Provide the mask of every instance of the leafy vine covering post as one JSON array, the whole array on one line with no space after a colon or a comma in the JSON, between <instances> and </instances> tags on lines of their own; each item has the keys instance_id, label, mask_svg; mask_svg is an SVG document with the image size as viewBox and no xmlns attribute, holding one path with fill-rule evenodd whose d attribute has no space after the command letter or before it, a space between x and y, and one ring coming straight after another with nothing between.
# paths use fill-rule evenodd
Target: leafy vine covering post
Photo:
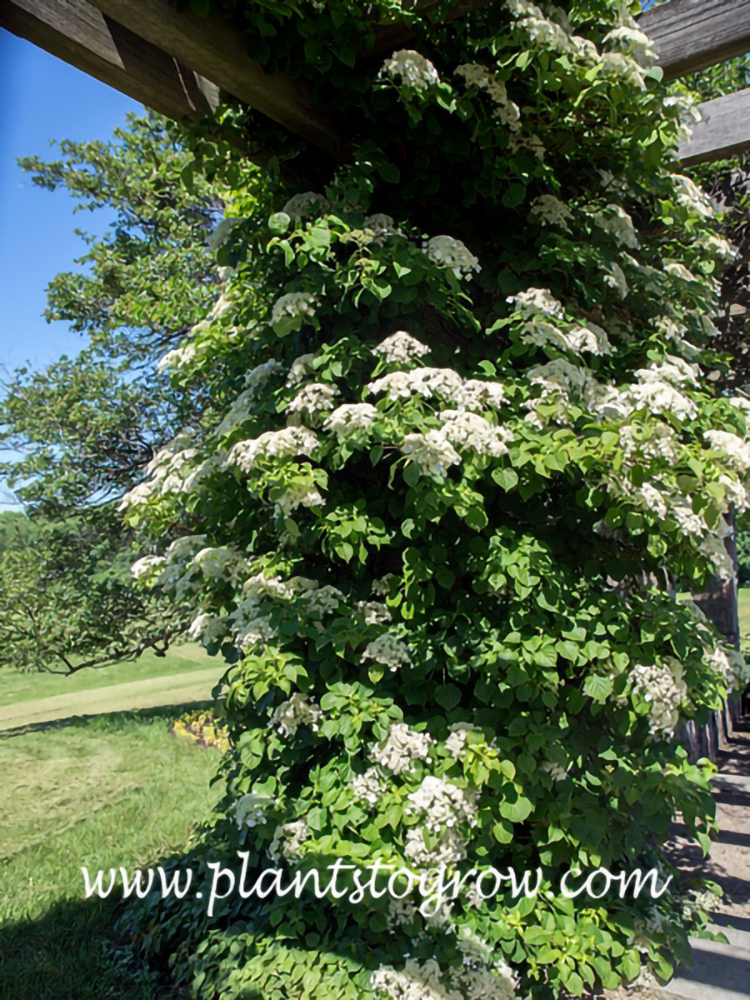
<instances>
[{"instance_id":1,"label":"leafy vine covering post","mask_svg":"<svg viewBox=\"0 0 750 1000\"><path fill-rule=\"evenodd\" d=\"M335 895L279 896L268 873L264 899L227 892L208 916L205 899L160 900L127 916L200 997L552 998L655 974L665 978L706 916L698 887L673 885L657 898L599 888L570 900L559 884L567 869L670 870L661 848L676 811L705 848L713 825L707 767L691 765L672 734L679 719L703 719L745 675L744 662L669 592L644 585L669 569L684 590L730 570L721 532L723 510L747 503L747 411L700 379L711 341L717 267L733 252L713 231L714 206L676 167L675 151L692 104L678 84L666 88L626 4L589 0L543 10L523 0L477 6L448 21L455 2L438 3L427 18L394 0L367 5L336 2L240 5L254 58L312 80L320 100L350 123L352 157L313 192L291 193L277 180L239 191L215 237L220 263L234 269L213 312L163 364L174 369L174 385L202 385L215 401L215 417L165 451L151 481L134 492L127 517L165 540L165 554L138 564L140 578L196 604L192 634L229 660L226 704L233 746L222 767L227 789L214 822L186 861L239 866L245 851L245 888L265 869L318 872L325 888L337 863ZM356 60L372 41L373 14L412 22L412 46L385 58ZM465 879L458 897L441 903L395 872L436 872ZM470 872L492 867L504 875L542 872L539 892L528 897L490 875L478 886ZM350 867L384 866L373 893L356 894Z\"/></svg>"}]
</instances>

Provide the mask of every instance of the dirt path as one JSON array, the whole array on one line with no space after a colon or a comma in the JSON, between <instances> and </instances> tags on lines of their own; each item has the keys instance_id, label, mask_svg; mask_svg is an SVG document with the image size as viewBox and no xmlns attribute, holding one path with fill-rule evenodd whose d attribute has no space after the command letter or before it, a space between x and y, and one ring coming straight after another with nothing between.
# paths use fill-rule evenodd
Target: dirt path
<instances>
[{"instance_id":1,"label":"dirt path","mask_svg":"<svg viewBox=\"0 0 750 1000\"><path fill-rule=\"evenodd\" d=\"M31 724L67 718L72 716L93 715L117 711L155 707L170 704L177 704L210 699L212 689L224 672L225 665L201 671L194 671L181 675L147 679L79 692L54 696L0 708L0 731Z\"/></svg>"}]
</instances>

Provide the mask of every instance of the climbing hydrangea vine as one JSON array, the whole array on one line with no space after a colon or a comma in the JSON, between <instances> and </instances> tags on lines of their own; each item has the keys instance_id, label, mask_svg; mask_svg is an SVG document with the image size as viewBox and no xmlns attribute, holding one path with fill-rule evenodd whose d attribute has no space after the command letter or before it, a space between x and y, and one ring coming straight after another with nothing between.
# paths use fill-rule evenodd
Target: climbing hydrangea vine
<instances>
[{"instance_id":1,"label":"climbing hydrangea vine","mask_svg":"<svg viewBox=\"0 0 750 1000\"><path fill-rule=\"evenodd\" d=\"M219 305L162 364L176 385L200 384L214 402L214 416L174 441L124 503L127 518L153 536L155 550L133 569L142 581L195 604L191 635L227 659L226 708L232 743L221 770L226 794L191 857L248 870L325 871L327 865L384 866L379 891L393 871L435 872L465 887L431 908L404 875L390 891L358 899L227 895L211 916L193 899L132 911L153 951L167 954L195 996L464 1000L562 996L668 973L705 917L694 888L674 884L660 898L562 895L559 879L569 868L671 871L661 848L676 812L704 847L713 825L707 768L690 763L674 732L681 720L701 719L748 676L744 664L674 593L732 573L723 539L725 511L748 505L748 405L715 394L703 373L722 362L710 352L719 263L733 251L711 233L716 208L679 168L675 150L695 114L689 95L664 83L627 4L590 0L543 8L523 0L489 4L438 3L422 15L414 3L264 3L244 5L250 51L267 66L307 77L317 97L352 122L343 159L309 191L272 176L261 192L239 190L212 242L228 277ZM538 893L514 895L509 878L485 899L469 874L489 870L541 873ZM411 29L408 45L373 55L373 24L401 16ZM341 869L339 886L352 885L352 869Z\"/></svg>"}]
</instances>

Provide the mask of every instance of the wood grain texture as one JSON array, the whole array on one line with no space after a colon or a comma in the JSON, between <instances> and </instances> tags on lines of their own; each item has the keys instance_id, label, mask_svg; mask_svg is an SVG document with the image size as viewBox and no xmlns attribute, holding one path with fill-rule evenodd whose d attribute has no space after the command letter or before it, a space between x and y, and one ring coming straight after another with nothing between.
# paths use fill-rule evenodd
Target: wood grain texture
<instances>
[{"instance_id":1,"label":"wood grain texture","mask_svg":"<svg viewBox=\"0 0 750 1000\"><path fill-rule=\"evenodd\" d=\"M699 70L750 51L750 0L671 0L671 2L641 14L638 25L655 43L659 64L664 69L666 78L673 78Z\"/></svg>"},{"instance_id":2,"label":"wood grain texture","mask_svg":"<svg viewBox=\"0 0 750 1000\"><path fill-rule=\"evenodd\" d=\"M730 95L713 100L700 105L705 120L694 128L691 139L680 148L679 156L685 166L727 158L750 149L750 87Z\"/></svg>"},{"instance_id":3,"label":"wood grain texture","mask_svg":"<svg viewBox=\"0 0 750 1000\"><path fill-rule=\"evenodd\" d=\"M178 62L175 58L106 16L85 0L1 0L0 5L0 26L25 39L158 112L178 120L184 117L199 118L214 111L219 101L218 88Z\"/></svg>"},{"instance_id":4,"label":"wood grain texture","mask_svg":"<svg viewBox=\"0 0 750 1000\"><path fill-rule=\"evenodd\" d=\"M341 143L327 115L312 105L308 89L303 82L293 80L280 73L267 74L262 66L248 56L242 36L237 28L218 17L211 16L203 18L188 12L178 12L169 0L93 0L94 5L104 13L212 81L223 90L319 147L336 156L341 154Z\"/></svg>"}]
</instances>

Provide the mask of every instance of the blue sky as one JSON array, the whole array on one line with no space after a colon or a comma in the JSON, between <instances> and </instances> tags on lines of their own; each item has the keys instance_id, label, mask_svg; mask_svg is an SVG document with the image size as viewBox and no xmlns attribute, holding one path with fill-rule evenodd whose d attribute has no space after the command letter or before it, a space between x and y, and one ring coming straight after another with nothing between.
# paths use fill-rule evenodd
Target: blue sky
<instances>
[{"instance_id":1,"label":"blue sky","mask_svg":"<svg viewBox=\"0 0 750 1000\"><path fill-rule=\"evenodd\" d=\"M83 345L80 337L70 332L65 322L46 323L42 315L46 304L45 287L58 272L73 269L73 261L86 250L83 241L73 233L76 228L102 233L109 221L105 213L72 212L75 202L62 190L52 193L38 188L16 164L16 157L34 155L44 158L55 158L49 139L107 140L129 111L141 110L135 102L0 28L0 83L3 93L11 97L0 104L0 300L3 312L0 327L0 370L16 368L29 361L32 367L43 367L64 353L73 354ZM0 484L0 510L5 499Z\"/></svg>"}]
</instances>

